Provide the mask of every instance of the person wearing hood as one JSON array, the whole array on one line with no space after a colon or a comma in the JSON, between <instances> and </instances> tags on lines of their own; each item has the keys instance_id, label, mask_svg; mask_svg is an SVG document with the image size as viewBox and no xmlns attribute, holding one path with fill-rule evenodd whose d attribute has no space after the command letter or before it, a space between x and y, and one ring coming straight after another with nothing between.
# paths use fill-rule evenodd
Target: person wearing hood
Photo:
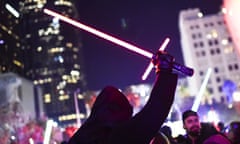
<instances>
[{"instance_id":1,"label":"person wearing hood","mask_svg":"<svg viewBox=\"0 0 240 144\"><path fill-rule=\"evenodd\" d=\"M151 92L149 98L147 102L141 110L133 116L133 109L126 97L120 90L113 86L106 86L100 93L97 97L95 102L91 110L90 116L70 139L68 144L149 144L150 142L158 132L167 117L173 102L177 83L178 75L173 72L173 68L174 58L165 52L160 51L153 57L152 62L156 69L156 79Z\"/></svg>"}]
</instances>

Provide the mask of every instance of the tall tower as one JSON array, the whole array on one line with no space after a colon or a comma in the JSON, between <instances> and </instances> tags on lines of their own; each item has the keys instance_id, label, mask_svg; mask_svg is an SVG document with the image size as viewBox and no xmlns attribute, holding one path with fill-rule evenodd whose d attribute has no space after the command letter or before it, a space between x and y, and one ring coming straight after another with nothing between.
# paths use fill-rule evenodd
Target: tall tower
<instances>
[{"instance_id":1,"label":"tall tower","mask_svg":"<svg viewBox=\"0 0 240 144\"><path fill-rule=\"evenodd\" d=\"M23 74L24 65L23 60L23 51L21 45L20 33L19 28L19 14L17 10L18 6L16 2L13 2L2 0L0 4L1 9L0 10L0 18L1 16L0 25L0 55L1 53L0 60L0 73L12 72L20 74Z\"/></svg>"},{"instance_id":2,"label":"tall tower","mask_svg":"<svg viewBox=\"0 0 240 144\"><path fill-rule=\"evenodd\" d=\"M234 47L234 44L225 23L224 19L224 15L221 13L212 15L208 15L204 16L199 9L188 9L180 12L179 19L179 25L180 29L182 50L185 63L191 67L194 67L195 73L193 77L189 78L189 85L192 95L196 95L200 88L208 68L212 68L212 72L210 78L208 82L207 89L210 95L210 97L215 99L219 102L223 98L225 97L222 87L225 80L230 80L239 85L240 79L240 67L239 62L240 60Z\"/></svg>"},{"instance_id":3,"label":"tall tower","mask_svg":"<svg viewBox=\"0 0 240 144\"><path fill-rule=\"evenodd\" d=\"M76 121L78 117L84 118L85 114L85 105L82 97L80 93L85 90L85 86L83 62L81 47L81 40L79 32L73 27L58 20L59 19L48 16L43 13L43 8L46 7L54 10L66 16L77 18L78 14L73 2L69 0L23 0L20 4L20 11L22 14L22 30L24 34L25 53L28 59L25 63L27 71L26 76L34 81L35 87L43 89L43 94L42 96L45 108L45 114L49 117L62 124ZM80 115L76 115L74 97L77 97L78 102L80 109Z\"/></svg>"}]
</instances>

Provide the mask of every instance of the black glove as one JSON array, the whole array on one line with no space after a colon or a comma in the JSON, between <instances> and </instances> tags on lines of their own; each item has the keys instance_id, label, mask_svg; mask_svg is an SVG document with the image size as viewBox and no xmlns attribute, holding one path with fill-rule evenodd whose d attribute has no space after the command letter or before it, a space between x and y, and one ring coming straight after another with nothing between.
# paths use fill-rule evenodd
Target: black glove
<instances>
[{"instance_id":1,"label":"black glove","mask_svg":"<svg viewBox=\"0 0 240 144\"><path fill-rule=\"evenodd\" d=\"M173 66L173 64L175 60L175 58L167 53L168 52L163 51L159 51L153 56L152 61L153 65L154 64L156 71L157 74L160 71L172 72Z\"/></svg>"}]
</instances>

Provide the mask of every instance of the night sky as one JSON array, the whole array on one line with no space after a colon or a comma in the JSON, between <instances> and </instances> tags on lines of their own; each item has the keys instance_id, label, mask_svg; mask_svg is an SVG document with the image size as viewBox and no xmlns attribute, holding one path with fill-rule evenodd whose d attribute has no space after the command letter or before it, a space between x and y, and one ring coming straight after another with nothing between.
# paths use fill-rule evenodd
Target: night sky
<instances>
[{"instance_id":1,"label":"night sky","mask_svg":"<svg viewBox=\"0 0 240 144\"><path fill-rule=\"evenodd\" d=\"M163 41L167 36L171 39L166 51L168 52L176 58L176 62L184 64L180 44L180 37L178 25L178 15L180 10L191 8L199 8L205 14L213 14L219 11L223 0L81 0L77 5L81 22L116 37L128 42L153 53L157 51ZM82 38L86 78L89 90L98 90L107 85L112 85L122 89L132 84L147 83L153 83L155 76L153 70L146 81L142 81L141 77L150 60L144 57L103 39L84 31L81 32Z\"/></svg>"}]
</instances>

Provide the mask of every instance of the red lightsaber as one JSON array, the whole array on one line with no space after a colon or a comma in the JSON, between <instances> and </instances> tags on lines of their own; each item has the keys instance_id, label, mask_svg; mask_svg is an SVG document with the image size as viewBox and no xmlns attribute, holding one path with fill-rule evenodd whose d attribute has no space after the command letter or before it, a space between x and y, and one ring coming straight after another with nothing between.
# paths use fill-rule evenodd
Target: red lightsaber
<instances>
[{"instance_id":1,"label":"red lightsaber","mask_svg":"<svg viewBox=\"0 0 240 144\"><path fill-rule=\"evenodd\" d=\"M61 20L74 26L91 33L102 38L112 42L123 47L135 52L149 58L152 58L153 54L149 52L135 46L126 42L109 35L93 28L85 25L81 23L64 16L52 11L48 9L44 9L44 13L49 14L47 15L53 16L60 19Z\"/></svg>"},{"instance_id":2,"label":"red lightsaber","mask_svg":"<svg viewBox=\"0 0 240 144\"><path fill-rule=\"evenodd\" d=\"M153 54L147 51L137 47L122 40L116 38L107 34L97 30L91 27L85 25L81 23L69 18L55 12L48 9L44 9L44 13L45 13L51 16L58 18L63 21L81 29L91 33L97 36L112 42L134 52L144 56L148 58L152 59L153 55ZM183 73L187 75L192 76L193 74L193 69L189 68L179 64L175 63L174 63L173 67L174 69Z\"/></svg>"}]
</instances>

